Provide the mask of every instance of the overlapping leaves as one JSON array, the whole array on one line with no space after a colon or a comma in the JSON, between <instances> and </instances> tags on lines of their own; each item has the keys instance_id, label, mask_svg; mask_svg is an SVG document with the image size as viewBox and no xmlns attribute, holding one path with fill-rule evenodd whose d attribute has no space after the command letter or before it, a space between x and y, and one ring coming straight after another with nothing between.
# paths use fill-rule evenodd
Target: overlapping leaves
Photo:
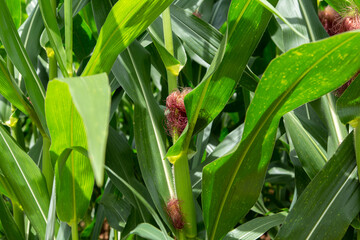
<instances>
[{"instance_id":1,"label":"overlapping leaves","mask_svg":"<svg viewBox=\"0 0 360 240\"><path fill-rule=\"evenodd\" d=\"M261 189L269 160L272 154L277 126L282 115L303 104L319 97L339 87L360 69L359 56L360 47L357 43L360 38L360 33L347 33L320 42L304 45L288 52L271 63L265 72L247 113L243 137L241 142L233 153L223 157L206 166L203 173L203 206L205 219L210 239L216 239L220 237L246 213L256 201Z\"/></svg>"}]
</instances>

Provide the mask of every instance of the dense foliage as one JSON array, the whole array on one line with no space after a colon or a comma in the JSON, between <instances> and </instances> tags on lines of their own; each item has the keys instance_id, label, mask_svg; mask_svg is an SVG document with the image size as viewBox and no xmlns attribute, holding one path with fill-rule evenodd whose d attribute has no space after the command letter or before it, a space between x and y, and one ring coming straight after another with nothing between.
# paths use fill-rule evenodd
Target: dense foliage
<instances>
[{"instance_id":1,"label":"dense foliage","mask_svg":"<svg viewBox=\"0 0 360 240\"><path fill-rule=\"evenodd\" d=\"M232 240L239 239L360 239L360 191L358 163L360 163L360 27L360 0L57 0L0 0L0 138L0 239L186 239Z\"/></svg>"}]
</instances>

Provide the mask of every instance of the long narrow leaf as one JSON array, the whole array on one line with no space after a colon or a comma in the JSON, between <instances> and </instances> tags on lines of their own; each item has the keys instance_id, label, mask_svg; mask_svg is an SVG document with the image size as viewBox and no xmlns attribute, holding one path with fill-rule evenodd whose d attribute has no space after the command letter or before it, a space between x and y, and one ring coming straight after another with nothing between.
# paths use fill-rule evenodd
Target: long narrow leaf
<instances>
[{"instance_id":1,"label":"long narrow leaf","mask_svg":"<svg viewBox=\"0 0 360 240\"><path fill-rule=\"evenodd\" d=\"M209 239L216 239L220 237L246 213L256 201L260 192L264 179L268 163L271 156L274 144L276 130L280 119L284 114L301 105L317 98L337 88L349 79L360 67L360 47L357 43L360 39L360 33L346 33L320 42L304 45L288 52L271 63L265 72L247 113L242 141L236 150L231 154L217 160L205 167L203 173L203 202L205 221L209 235ZM347 54L347 58L343 59L343 54Z\"/></svg>"},{"instance_id":2,"label":"long narrow leaf","mask_svg":"<svg viewBox=\"0 0 360 240\"><path fill-rule=\"evenodd\" d=\"M295 148L296 152L303 167L306 172L311 179L320 171L325 164L327 160L326 153L325 151L316 141L302 125L299 120L294 113L290 112L284 116L285 124L287 132L290 135Z\"/></svg>"},{"instance_id":3,"label":"long narrow leaf","mask_svg":"<svg viewBox=\"0 0 360 240\"><path fill-rule=\"evenodd\" d=\"M170 9L171 11L172 24L174 33L182 39L186 46L203 59L206 63L210 64L212 61L220 45L223 35L216 29L212 26L206 22L193 15L192 12L183 9L173 4Z\"/></svg>"},{"instance_id":4,"label":"long narrow leaf","mask_svg":"<svg viewBox=\"0 0 360 240\"><path fill-rule=\"evenodd\" d=\"M273 227L278 226L285 220L286 216L286 212L282 212L277 214L269 216L256 218L250 221L243 224L230 232L225 236L224 240L234 240L238 239L245 240L253 240L258 239L267 231Z\"/></svg>"},{"instance_id":5,"label":"long narrow leaf","mask_svg":"<svg viewBox=\"0 0 360 240\"><path fill-rule=\"evenodd\" d=\"M21 16L22 12L21 5L21 0L6 0L7 5L9 9L13 20L16 28L18 29L20 27L21 23Z\"/></svg>"},{"instance_id":6,"label":"long narrow leaf","mask_svg":"<svg viewBox=\"0 0 360 240\"><path fill-rule=\"evenodd\" d=\"M162 233L161 235L163 240L168 240L169 236L168 238L167 232L164 226L156 212L146 200L130 185L123 179L110 169L106 167L106 170L120 181L127 187L129 188L129 190L133 192L133 193L139 200L148 210L153 217L156 222L160 228Z\"/></svg>"},{"instance_id":7,"label":"long narrow leaf","mask_svg":"<svg viewBox=\"0 0 360 240\"><path fill-rule=\"evenodd\" d=\"M0 5L2 6L0 9L0 25L2 26L0 29L0 38L5 47L6 51L12 62L16 67L22 75L25 81L27 91L30 96L31 101L44 129L46 129L45 112L44 106L45 92L41 82L33 66L32 65L18 34L8 9L4 0L0 0Z\"/></svg>"},{"instance_id":8,"label":"long narrow leaf","mask_svg":"<svg viewBox=\"0 0 360 240\"><path fill-rule=\"evenodd\" d=\"M115 129L109 128L109 134L106 153L106 167L117 173L118 175L129 183L136 191L140 192L143 196L148 195L144 186L138 182L133 172L134 166L131 156L133 155L132 150L128 144L127 139L123 136L118 133ZM139 201L128 188L124 185L117 178L110 174L108 174L112 182L119 190L124 196L139 212L141 216L141 221L145 222L149 221L149 217L147 213L145 208L141 205Z\"/></svg>"},{"instance_id":9,"label":"long narrow leaf","mask_svg":"<svg viewBox=\"0 0 360 240\"><path fill-rule=\"evenodd\" d=\"M134 0L130 1L124 0L119 0L111 10L100 32L99 37L92 56L88 64L83 73L84 76L104 72L110 72L111 69L119 53L120 53L141 33L160 15L163 10L171 4L172 0Z\"/></svg>"},{"instance_id":10,"label":"long narrow leaf","mask_svg":"<svg viewBox=\"0 0 360 240\"><path fill-rule=\"evenodd\" d=\"M173 34L174 56L170 53L169 53L165 47L164 39L164 35L161 21L158 17L148 28L148 32L149 32L154 44L157 49L162 60L167 70L169 70L173 75L178 76L180 72L185 65L187 60L187 56L185 50L183 46L179 40L176 35Z\"/></svg>"},{"instance_id":11,"label":"long narrow leaf","mask_svg":"<svg viewBox=\"0 0 360 240\"><path fill-rule=\"evenodd\" d=\"M5 61L0 57L0 94L4 97L21 111L26 114L28 113L27 111L30 107L29 103L25 100L25 96L22 93L20 89L12 79L11 75L10 74L7 69Z\"/></svg>"},{"instance_id":12,"label":"long narrow leaf","mask_svg":"<svg viewBox=\"0 0 360 240\"><path fill-rule=\"evenodd\" d=\"M162 238L163 237L162 232L153 226L149 224L145 223L141 223L143 224L139 224L135 229L131 231L131 234L135 234L140 236L141 237L152 240L157 240ZM167 239L173 239L169 237L168 237Z\"/></svg>"},{"instance_id":13,"label":"long narrow leaf","mask_svg":"<svg viewBox=\"0 0 360 240\"><path fill-rule=\"evenodd\" d=\"M359 94L360 84L360 76L358 76L354 81L342 95L338 100L337 103L337 111L341 120L344 124L346 124L350 122L354 122L360 119L360 98Z\"/></svg>"},{"instance_id":14,"label":"long narrow leaf","mask_svg":"<svg viewBox=\"0 0 360 240\"><path fill-rule=\"evenodd\" d=\"M25 49L33 66L37 66L37 57L41 49L39 40L42 33L44 29L44 26L39 6L37 5L32 12L28 18L25 22L23 26L23 30L21 34L21 39L23 43Z\"/></svg>"},{"instance_id":15,"label":"long narrow leaf","mask_svg":"<svg viewBox=\"0 0 360 240\"><path fill-rule=\"evenodd\" d=\"M0 168L13 190L26 215L29 219L32 225L38 233L41 239L44 239L47 221L47 213L49 208L50 200L46 185L45 180L39 169L33 161L15 142L8 134L4 127L0 126Z\"/></svg>"},{"instance_id":16,"label":"long narrow leaf","mask_svg":"<svg viewBox=\"0 0 360 240\"><path fill-rule=\"evenodd\" d=\"M0 194L0 221L2 225L4 230L5 230L5 234L8 239L17 239L21 240L24 239L24 235L23 237L7 206L2 196Z\"/></svg>"},{"instance_id":17,"label":"long narrow leaf","mask_svg":"<svg viewBox=\"0 0 360 240\"><path fill-rule=\"evenodd\" d=\"M292 29L295 33L301 37L306 40L308 40L308 38L298 31L287 19L283 17L279 11L266 0L256 0L261 4L267 9L277 16Z\"/></svg>"},{"instance_id":18,"label":"long narrow leaf","mask_svg":"<svg viewBox=\"0 0 360 240\"><path fill-rule=\"evenodd\" d=\"M55 225L56 219L56 178L54 178L52 189L52 193L51 196L49 209L48 214L48 223L46 227L45 238L45 240L50 240L54 239L55 231L56 223Z\"/></svg>"},{"instance_id":19,"label":"long narrow leaf","mask_svg":"<svg viewBox=\"0 0 360 240\"><path fill-rule=\"evenodd\" d=\"M134 42L123 55L129 59L125 65L135 73L132 77L134 85L139 88L135 90L141 95L134 100L135 104L134 115L134 129L135 141L141 170L147 187L152 197L156 207L162 216L164 221L168 223L168 226L172 227L168 220L166 213L163 207L169 199L175 196L171 169L168 162L165 158L166 149L165 146L165 131L163 128L163 112L152 95L150 81L150 59L148 54L139 43ZM124 87L126 92L129 89Z\"/></svg>"},{"instance_id":20,"label":"long narrow leaf","mask_svg":"<svg viewBox=\"0 0 360 240\"><path fill-rule=\"evenodd\" d=\"M341 239L352 221L360 211L359 200L360 202L360 187L357 176L357 170L353 145L353 136L349 135L343 142L334 156L325 166L313 180L304 191L287 217L276 239L291 239L296 240L309 239Z\"/></svg>"}]
</instances>

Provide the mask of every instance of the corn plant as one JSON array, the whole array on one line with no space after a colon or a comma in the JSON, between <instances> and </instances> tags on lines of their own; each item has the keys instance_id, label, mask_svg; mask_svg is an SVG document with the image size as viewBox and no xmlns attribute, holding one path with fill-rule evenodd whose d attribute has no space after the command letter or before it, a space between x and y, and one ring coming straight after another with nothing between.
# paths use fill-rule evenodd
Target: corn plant
<instances>
[{"instance_id":1,"label":"corn plant","mask_svg":"<svg viewBox=\"0 0 360 240\"><path fill-rule=\"evenodd\" d=\"M255 239L360 239L360 192L358 164L360 160L360 25L360 0L186 0L0 0L0 138L0 239L127 239L179 240L202 239L216 240Z\"/></svg>"}]
</instances>

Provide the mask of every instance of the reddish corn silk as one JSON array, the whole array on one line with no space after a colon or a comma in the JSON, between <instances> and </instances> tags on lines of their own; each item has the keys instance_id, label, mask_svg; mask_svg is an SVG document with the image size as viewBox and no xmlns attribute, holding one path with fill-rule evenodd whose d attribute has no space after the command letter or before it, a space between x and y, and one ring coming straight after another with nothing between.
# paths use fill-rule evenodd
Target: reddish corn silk
<instances>
[{"instance_id":1,"label":"reddish corn silk","mask_svg":"<svg viewBox=\"0 0 360 240\"><path fill-rule=\"evenodd\" d=\"M193 12L193 15L199 18L202 18L202 15L198 12L200 11L196 10Z\"/></svg>"},{"instance_id":2,"label":"reddish corn silk","mask_svg":"<svg viewBox=\"0 0 360 240\"><path fill-rule=\"evenodd\" d=\"M342 16L331 7L327 6L323 11L319 11L319 18L323 26L330 36L332 36L341 33L353 30L360 29L360 17L358 11L355 7L349 6L343 11Z\"/></svg>"},{"instance_id":3,"label":"reddish corn silk","mask_svg":"<svg viewBox=\"0 0 360 240\"><path fill-rule=\"evenodd\" d=\"M335 96L340 97L350 85L353 81L360 73L360 70L353 78L343 85L335 91Z\"/></svg>"},{"instance_id":4,"label":"reddish corn silk","mask_svg":"<svg viewBox=\"0 0 360 240\"><path fill-rule=\"evenodd\" d=\"M360 17L358 16L354 17L351 18L349 17L344 18L343 21L343 25L344 31L350 31L360 29Z\"/></svg>"},{"instance_id":5,"label":"reddish corn silk","mask_svg":"<svg viewBox=\"0 0 360 240\"><path fill-rule=\"evenodd\" d=\"M168 201L166 208L167 213L170 218L175 229L181 229L184 227L184 223L182 214L180 208L180 204L178 199L173 198Z\"/></svg>"},{"instance_id":6,"label":"reddish corn silk","mask_svg":"<svg viewBox=\"0 0 360 240\"><path fill-rule=\"evenodd\" d=\"M322 11L321 12L320 10L318 15L321 22L323 26L330 36L335 35L336 33L334 26L336 23L337 19L341 18L340 14L335 11L332 7L328 6Z\"/></svg>"},{"instance_id":7,"label":"reddish corn silk","mask_svg":"<svg viewBox=\"0 0 360 240\"><path fill-rule=\"evenodd\" d=\"M184 88L181 93L179 90L175 91L168 96L166 100L166 108L165 112L166 120L166 126L168 134L172 136L172 138L175 134L177 135L181 135L181 134L185 128L188 122L186 111L184 103L184 98L191 90L191 88Z\"/></svg>"},{"instance_id":8,"label":"reddish corn silk","mask_svg":"<svg viewBox=\"0 0 360 240\"><path fill-rule=\"evenodd\" d=\"M319 18L323 26L330 36L331 36L345 32L360 29L360 17L359 12L357 8L352 6L345 8L341 15L338 13L331 7L327 6L324 10L319 12ZM346 83L334 92L337 97L340 97L343 93L350 85L355 78L359 75L360 71Z\"/></svg>"}]
</instances>

